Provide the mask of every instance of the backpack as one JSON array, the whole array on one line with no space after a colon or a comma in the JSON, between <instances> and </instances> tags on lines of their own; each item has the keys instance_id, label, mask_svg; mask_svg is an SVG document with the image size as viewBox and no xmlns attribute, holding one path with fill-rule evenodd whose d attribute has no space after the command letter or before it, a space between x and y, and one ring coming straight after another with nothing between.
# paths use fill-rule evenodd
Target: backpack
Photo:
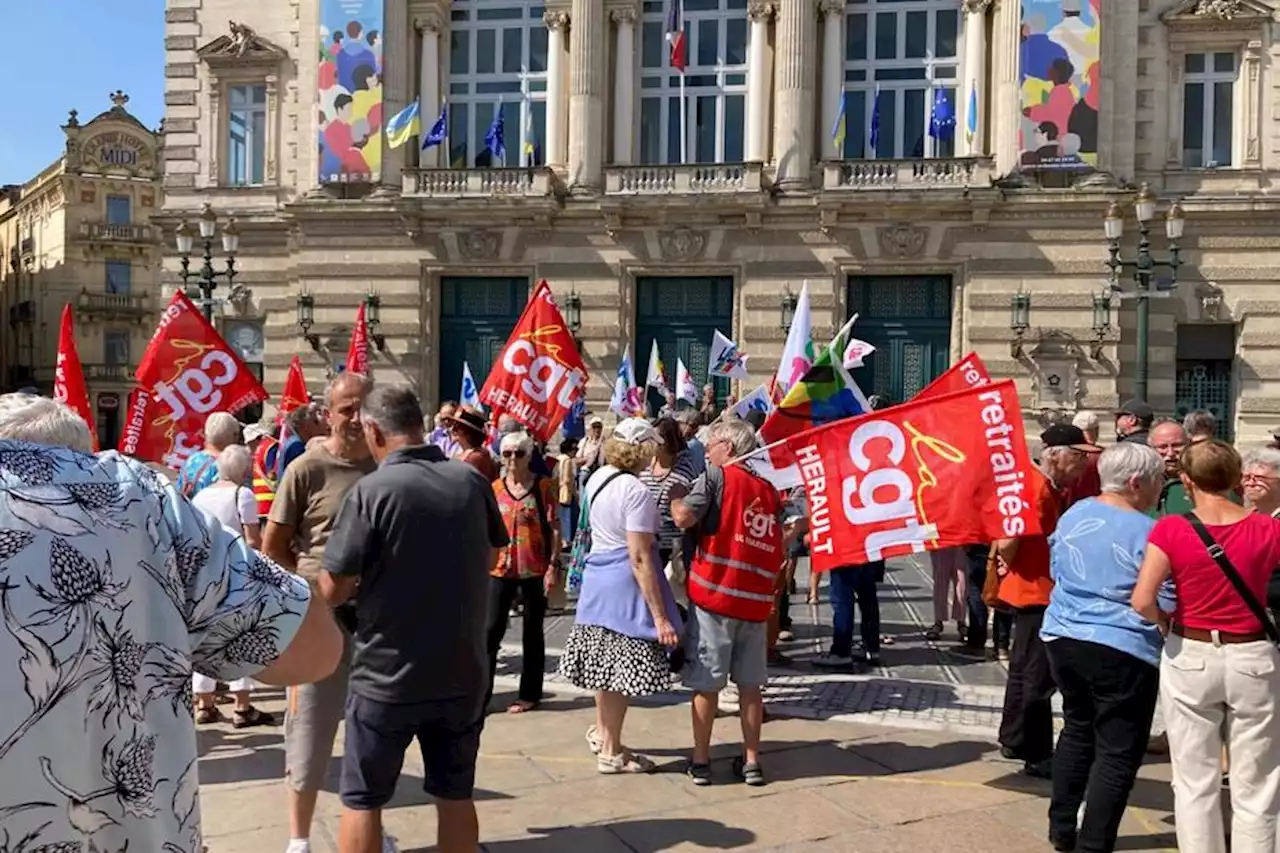
<instances>
[{"instance_id":1,"label":"backpack","mask_svg":"<svg viewBox=\"0 0 1280 853\"><path fill-rule=\"evenodd\" d=\"M580 508L578 526L572 542L567 581L567 590L576 592L581 586L587 557L591 550L592 540L590 525L590 506L593 496L588 494L584 487ZM623 475L636 476L629 471L614 471L600 486L595 493L596 497L613 481Z\"/></svg>"}]
</instances>

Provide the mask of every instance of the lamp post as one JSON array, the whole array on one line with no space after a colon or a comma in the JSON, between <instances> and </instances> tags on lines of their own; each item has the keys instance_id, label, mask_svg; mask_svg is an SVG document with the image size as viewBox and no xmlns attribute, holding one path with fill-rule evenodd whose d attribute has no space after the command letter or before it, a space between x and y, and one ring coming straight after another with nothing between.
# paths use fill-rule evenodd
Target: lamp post
<instances>
[{"instance_id":1,"label":"lamp post","mask_svg":"<svg viewBox=\"0 0 1280 853\"><path fill-rule=\"evenodd\" d=\"M1112 202L1104 216L1104 231L1109 250L1110 288L1122 300L1137 300L1137 374L1135 380L1135 398L1146 402L1148 393L1150 299L1170 297L1176 288L1178 270L1181 266L1180 245L1185 223L1185 214L1178 201L1172 204L1165 218L1165 228L1169 254L1166 259L1152 255L1150 222L1156 215L1157 199L1149 184L1143 184L1133 203L1140 234L1136 255L1131 261L1121 256L1121 241L1124 229L1124 212L1118 202ZM1133 269L1134 292L1123 291L1120 284L1122 271ZM1169 267L1170 279L1166 286L1157 280L1156 273L1160 267Z\"/></svg>"},{"instance_id":2,"label":"lamp post","mask_svg":"<svg viewBox=\"0 0 1280 853\"><path fill-rule=\"evenodd\" d=\"M1010 357L1016 359L1022 358L1023 353L1023 339L1030 326L1031 295L1021 289L1011 297L1010 314L1010 328L1013 333L1013 338L1010 344Z\"/></svg>"},{"instance_id":3,"label":"lamp post","mask_svg":"<svg viewBox=\"0 0 1280 853\"><path fill-rule=\"evenodd\" d=\"M576 289L571 289L571 293L566 297L565 304L564 318L569 331L576 341L577 336L582 324L582 306L580 296L576 293Z\"/></svg>"},{"instance_id":4,"label":"lamp post","mask_svg":"<svg viewBox=\"0 0 1280 853\"><path fill-rule=\"evenodd\" d=\"M193 274L190 269L191 255L194 245L195 235L185 220L180 223L175 232L175 242L180 257L183 288L189 293L188 285L190 278L194 275L200 296L199 301L204 318L212 323L214 306L213 295L220 278L225 278L228 286L232 286L237 272L235 268L235 256L238 250L239 231L233 218L229 219L227 225L222 229L221 240L223 251L226 255L226 270L216 270L213 264L213 242L218 230L218 218L207 201L198 219L198 235L202 242L203 260L201 268Z\"/></svg>"},{"instance_id":5,"label":"lamp post","mask_svg":"<svg viewBox=\"0 0 1280 853\"><path fill-rule=\"evenodd\" d=\"M380 295L371 291L363 298L366 310L365 318L366 332L379 352L385 351L385 337L380 331Z\"/></svg>"},{"instance_id":6,"label":"lamp post","mask_svg":"<svg viewBox=\"0 0 1280 853\"><path fill-rule=\"evenodd\" d=\"M788 284L780 304L780 328L785 332L789 331L793 322L798 305L798 297L792 293Z\"/></svg>"}]
</instances>

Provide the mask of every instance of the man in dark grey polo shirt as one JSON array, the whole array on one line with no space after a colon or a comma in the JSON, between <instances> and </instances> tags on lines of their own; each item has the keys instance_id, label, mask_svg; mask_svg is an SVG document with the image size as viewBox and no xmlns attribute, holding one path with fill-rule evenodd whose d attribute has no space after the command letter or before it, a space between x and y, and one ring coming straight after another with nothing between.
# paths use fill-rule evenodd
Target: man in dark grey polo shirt
<instances>
[{"instance_id":1,"label":"man in dark grey polo shirt","mask_svg":"<svg viewBox=\"0 0 1280 853\"><path fill-rule=\"evenodd\" d=\"M509 542L490 483L470 465L445 459L439 448L425 443L423 414L417 396L405 387L381 387L369 393L360 414L368 445L380 467L351 488L344 500L325 554L319 588L332 605L353 599L357 613L346 720L346 736L340 791L343 804L339 848L343 853L382 853L395 847L381 832L381 810L392 797L407 747L416 738L423 754L425 790L437 800L439 848L443 853L471 853L478 849L478 825L472 794L489 672L486 637L489 572L497 550Z\"/></svg>"}]
</instances>

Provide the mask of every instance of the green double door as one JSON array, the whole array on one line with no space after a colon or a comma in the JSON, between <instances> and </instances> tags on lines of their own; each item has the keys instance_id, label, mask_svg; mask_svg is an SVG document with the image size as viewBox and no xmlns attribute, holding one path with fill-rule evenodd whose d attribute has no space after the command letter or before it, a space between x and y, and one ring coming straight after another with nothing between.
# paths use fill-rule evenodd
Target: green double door
<instances>
[{"instance_id":1,"label":"green double door","mask_svg":"<svg viewBox=\"0 0 1280 853\"><path fill-rule=\"evenodd\" d=\"M440 349L438 387L440 400L458 400L461 395L463 364L467 363L478 390L483 387L492 366L498 359L527 302L529 291L528 278L443 277L440 286Z\"/></svg>"},{"instance_id":2,"label":"green double door","mask_svg":"<svg viewBox=\"0 0 1280 853\"><path fill-rule=\"evenodd\" d=\"M729 277L639 277L636 281L636 330L633 353L637 384L645 383L652 344L656 339L672 391L677 390L677 359L682 360L700 389L707 382L711 342L716 328L732 338L733 302L733 279ZM718 400L722 403L729 391L729 379L713 379ZM651 413L664 403L660 395L650 389L647 398Z\"/></svg>"},{"instance_id":3,"label":"green double door","mask_svg":"<svg viewBox=\"0 0 1280 853\"><path fill-rule=\"evenodd\" d=\"M848 282L848 311L859 316L851 331L852 336L872 344L876 349L852 375L865 394L886 396L893 405L909 400L950 366L950 340L952 309L952 284L949 276L876 276L872 277L851 277Z\"/></svg>"}]
</instances>

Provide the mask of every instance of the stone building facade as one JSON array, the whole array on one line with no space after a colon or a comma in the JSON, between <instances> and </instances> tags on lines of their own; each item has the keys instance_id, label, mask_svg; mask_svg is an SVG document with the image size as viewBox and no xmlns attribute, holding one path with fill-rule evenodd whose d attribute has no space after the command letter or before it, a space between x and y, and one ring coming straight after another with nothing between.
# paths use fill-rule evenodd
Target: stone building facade
<instances>
[{"instance_id":1,"label":"stone building facade","mask_svg":"<svg viewBox=\"0 0 1280 853\"><path fill-rule=\"evenodd\" d=\"M1269 191L1280 164L1275 0L1134 0L1102 3L1096 173L1074 176L1021 170L1020 1L993 0L683 0L687 92L669 66L665 2L644 0L386 0L378 64L385 117L418 98L424 134L447 104L449 137L436 148L383 148L377 182L320 184L320 57L336 43L319 1L167 0L165 209L155 221L168 232L207 203L240 224L239 281L249 292L227 317L263 329L266 385L278 392L291 356L303 352L313 386L343 353L359 301L374 293L379 309L373 372L414 383L430 403L457 396L464 359L480 381L535 282L545 277L562 300L582 307L578 336L592 372L589 398L602 409L624 344L630 343L642 375L651 341L657 339L670 369L679 354L701 382L712 330L719 327L752 356L753 384L772 375L785 338L782 306L807 286L818 340L857 312L856 334L879 347L859 376L865 390L904 400L968 350L979 352L995 375L1015 378L1029 422L1083 409L1108 410L1136 391L1138 329L1136 301L1109 289L1104 214L1115 201L1128 220L1120 251L1129 259L1138 248L1133 202L1145 182L1159 199L1152 241L1158 257L1166 255L1163 217L1175 199L1186 214L1177 286L1150 299L1148 398L1162 414L1206 406L1220 413L1226 436L1258 440L1280 421L1280 206ZM944 142L928 135L939 88L947 92L962 129ZM497 109L504 117L508 152L500 164L482 142ZM301 293L315 303L309 339L296 322ZM874 154L865 119L880 118Z\"/></svg>"},{"instance_id":2,"label":"stone building facade","mask_svg":"<svg viewBox=\"0 0 1280 853\"><path fill-rule=\"evenodd\" d=\"M128 96L117 90L110 108L84 123L73 109L64 128L67 148L57 160L25 184L0 188L0 364L0 387L7 391L33 386L48 394L53 387L61 314L66 304L73 306L76 341L102 446L114 447L123 425L133 371L157 320L162 264L159 233L149 220L161 205L161 135L143 125L127 111Z\"/></svg>"}]
</instances>

